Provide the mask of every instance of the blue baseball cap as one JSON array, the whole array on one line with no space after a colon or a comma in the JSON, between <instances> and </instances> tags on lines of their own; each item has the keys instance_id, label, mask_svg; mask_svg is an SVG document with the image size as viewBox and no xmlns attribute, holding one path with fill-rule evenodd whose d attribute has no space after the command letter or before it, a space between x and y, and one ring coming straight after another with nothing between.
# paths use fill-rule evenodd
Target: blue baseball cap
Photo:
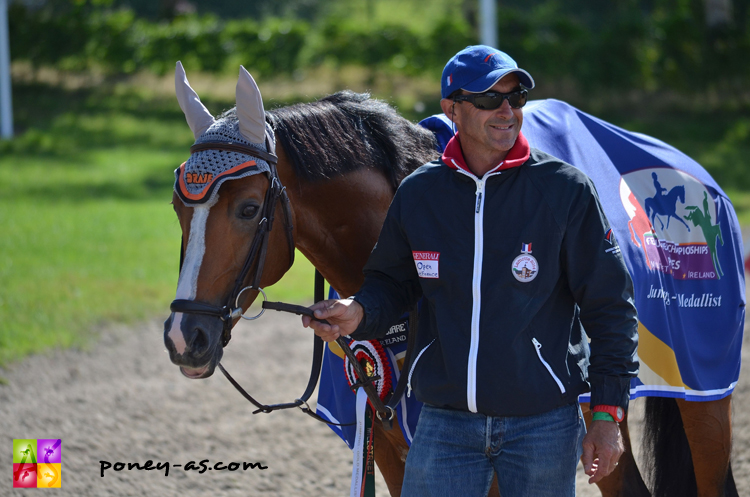
<instances>
[{"instance_id":1,"label":"blue baseball cap","mask_svg":"<svg viewBox=\"0 0 750 497\"><path fill-rule=\"evenodd\" d=\"M519 68L516 62L507 54L497 49L485 45L467 46L449 60L444 69L442 75L441 87L442 97L446 98L456 90L461 89L475 93L483 92L488 90L498 82L501 78L510 73L516 73L522 85L531 90L535 85L534 80L528 72Z\"/></svg>"}]
</instances>

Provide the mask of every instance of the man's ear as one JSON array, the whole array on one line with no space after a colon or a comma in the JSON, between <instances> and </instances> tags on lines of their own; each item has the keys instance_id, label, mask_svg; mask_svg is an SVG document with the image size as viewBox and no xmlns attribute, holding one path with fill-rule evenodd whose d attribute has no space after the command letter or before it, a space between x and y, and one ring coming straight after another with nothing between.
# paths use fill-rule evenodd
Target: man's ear
<instances>
[{"instance_id":1,"label":"man's ear","mask_svg":"<svg viewBox=\"0 0 750 497\"><path fill-rule=\"evenodd\" d=\"M440 102L441 108L444 114L450 119L455 122L457 122L455 116L455 102L451 99L447 99L443 98Z\"/></svg>"}]
</instances>

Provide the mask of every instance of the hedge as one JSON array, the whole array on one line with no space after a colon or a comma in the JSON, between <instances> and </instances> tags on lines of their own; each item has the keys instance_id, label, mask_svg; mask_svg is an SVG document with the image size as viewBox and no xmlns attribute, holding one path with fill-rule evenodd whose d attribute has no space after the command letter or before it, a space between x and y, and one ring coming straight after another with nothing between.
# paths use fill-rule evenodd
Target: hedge
<instances>
[{"instance_id":1,"label":"hedge","mask_svg":"<svg viewBox=\"0 0 750 497\"><path fill-rule=\"evenodd\" d=\"M332 16L312 22L298 19L222 19L209 14L179 16L171 20L158 22L137 17L130 9L113 9L108 2L93 3L77 2L65 11L46 9L31 10L16 2L9 9L12 59L70 70L99 69L112 74L148 70L161 74L172 70L178 58L191 68L212 72L234 72L240 62L261 76L292 74L297 70L321 64L354 65L407 74L439 74L448 58L464 46L478 42L474 30L464 17L448 14L429 29L417 31L395 22L366 24ZM500 46L541 80L566 80L587 88L671 89L686 90L720 87L747 87L750 65L743 61L750 48L750 34L731 27L717 32L705 29L700 10L687 0L660 3L649 13L625 1L593 26L583 17L564 11L559 2L543 2L531 8L521 9L500 6L498 16Z\"/></svg>"}]
</instances>

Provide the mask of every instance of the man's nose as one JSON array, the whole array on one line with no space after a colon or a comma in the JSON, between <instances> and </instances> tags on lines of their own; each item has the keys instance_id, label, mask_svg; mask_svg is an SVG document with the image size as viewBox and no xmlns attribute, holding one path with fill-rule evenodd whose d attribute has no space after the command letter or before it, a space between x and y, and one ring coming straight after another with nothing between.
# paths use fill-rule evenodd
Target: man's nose
<instances>
[{"instance_id":1,"label":"man's nose","mask_svg":"<svg viewBox=\"0 0 750 497\"><path fill-rule=\"evenodd\" d=\"M497 112L500 115L506 118L506 119L512 117L513 113L513 109L511 107L508 99L503 99L503 101L500 107L498 107Z\"/></svg>"}]
</instances>

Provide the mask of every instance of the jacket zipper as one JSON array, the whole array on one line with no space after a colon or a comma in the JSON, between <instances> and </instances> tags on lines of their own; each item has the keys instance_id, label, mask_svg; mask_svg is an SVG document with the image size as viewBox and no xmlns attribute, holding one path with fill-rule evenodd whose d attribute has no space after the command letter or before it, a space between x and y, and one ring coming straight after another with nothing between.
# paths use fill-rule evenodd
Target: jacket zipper
<instances>
[{"instance_id":1,"label":"jacket zipper","mask_svg":"<svg viewBox=\"0 0 750 497\"><path fill-rule=\"evenodd\" d=\"M434 343L435 339L433 339L429 344L422 349L415 359L410 369L408 376L406 395L408 399L410 396L412 388L411 384L413 372L414 372L416 365L423 353Z\"/></svg>"},{"instance_id":2,"label":"jacket zipper","mask_svg":"<svg viewBox=\"0 0 750 497\"><path fill-rule=\"evenodd\" d=\"M472 283L473 303L471 329L471 342L469 352L467 375L467 404L470 412L477 412L476 391L476 372L479 341L479 329L481 309L481 274L483 255L483 208L484 202L483 193L485 180L476 180L475 236L474 265Z\"/></svg>"},{"instance_id":3,"label":"jacket zipper","mask_svg":"<svg viewBox=\"0 0 750 497\"><path fill-rule=\"evenodd\" d=\"M542 363L548 371L556 383L562 394L565 394L566 390L562 382L556 375L549 364L545 361L541 354L541 349L542 345L536 338L532 338L532 341L535 347L537 355Z\"/></svg>"},{"instance_id":4,"label":"jacket zipper","mask_svg":"<svg viewBox=\"0 0 750 497\"><path fill-rule=\"evenodd\" d=\"M481 284L483 253L483 212L486 195L483 195L486 181L491 176L501 174L500 170L487 174L481 179L456 165L459 172L473 179L476 185L476 195L474 222L475 239L474 244L474 260L472 280L472 290L473 300L471 326L471 337L467 369L467 406L470 412L478 413L476 396L477 382L477 362L479 343L479 331L481 308Z\"/></svg>"}]
</instances>

